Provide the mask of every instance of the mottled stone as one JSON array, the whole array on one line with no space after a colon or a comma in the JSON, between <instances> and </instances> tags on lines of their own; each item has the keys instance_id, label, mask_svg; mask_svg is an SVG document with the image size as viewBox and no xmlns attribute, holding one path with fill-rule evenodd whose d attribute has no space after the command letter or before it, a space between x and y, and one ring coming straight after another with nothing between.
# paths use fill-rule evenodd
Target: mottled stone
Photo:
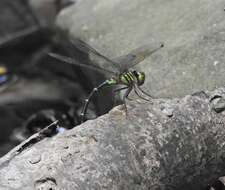
<instances>
[{"instance_id":1,"label":"mottled stone","mask_svg":"<svg viewBox=\"0 0 225 190\"><path fill-rule=\"evenodd\" d=\"M36 134L0 159L0 189L29 190L34 188L39 189L63 189L67 190L76 189L82 190L91 189L101 190L105 189L124 190L148 190L169 189L173 186L173 189L191 190L202 189L211 181L224 174L225 168L224 162L225 130L225 118L223 112L218 113L211 107L210 96L220 93L222 97L225 95L225 89L221 88L211 92L204 92L205 96L189 95L181 99L156 99L151 103L147 103L143 101L128 101L128 115L126 116L120 106L115 108L107 114L95 120L88 121L77 127L71 130L66 131L51 138L47 137L38 138L38 134ZM31 141L34 137L41 141ZM29 142L29 146L25 145ZM36 156L40 153L40 157Z\"/></svg>"}]
</instances>

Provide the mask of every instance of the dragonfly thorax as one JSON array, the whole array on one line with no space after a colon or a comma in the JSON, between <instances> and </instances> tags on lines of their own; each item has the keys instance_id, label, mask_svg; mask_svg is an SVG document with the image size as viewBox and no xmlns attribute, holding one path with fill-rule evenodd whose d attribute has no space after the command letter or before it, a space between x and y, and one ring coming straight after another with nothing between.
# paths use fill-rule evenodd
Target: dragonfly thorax
<instances>
[{"instance_id":1,"label":"dragonfly thorax","mask_svg":"<svg viewBox=\"0 0 225 190\"><path fill-rule=\"evenodd\" d=\"M119 83L121 83L128 86L133 84L135 83L139 86L140 86L144 83L145 79L145 74L143 72L139 72L134 70L135 71L128 71L123 73L119 75Z\"/></svg>"}]
</instances>

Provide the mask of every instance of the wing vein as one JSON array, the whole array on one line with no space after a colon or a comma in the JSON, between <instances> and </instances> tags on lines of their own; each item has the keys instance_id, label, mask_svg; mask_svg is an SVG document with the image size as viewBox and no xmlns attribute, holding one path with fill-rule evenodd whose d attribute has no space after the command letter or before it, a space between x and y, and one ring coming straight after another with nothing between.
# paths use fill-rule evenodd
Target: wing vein
<instances>
[{"instance_id":1,"label":"wing vein","mask_svg":"<svg viewBox=\"0 0 225 190\"><path fill-rule=\"evenodd\" d=\"M69 64L78 66L86 68L93 70L94 70L104 73L106 72L114 75L117 73L103 68L101 68L95 65L88 65L82 64L75 60L70 57L65 56L54 53L48 53L48 55L56 59Z\"/></svg>"}]
</instances>

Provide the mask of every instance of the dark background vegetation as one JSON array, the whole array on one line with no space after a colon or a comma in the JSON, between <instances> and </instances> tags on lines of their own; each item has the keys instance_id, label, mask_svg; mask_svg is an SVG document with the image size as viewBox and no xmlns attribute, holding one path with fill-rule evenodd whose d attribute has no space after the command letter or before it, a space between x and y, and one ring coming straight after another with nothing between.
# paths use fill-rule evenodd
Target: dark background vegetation
<instances>
[{"instance_id":1,"label":"dark background vegetation","mask_svg":"<svg viewBox=\"0 0 225 190\"><path fill-rule=\"evenodd\" d=\"M86 55L70 47L67 34L59 29L55 24L55 20L57 15L60 10L73 4L75 2L66 0L54 1L31 1L25 0L15 1L1 0L0 5L0 66L7 69L7 73L1 75L8 78L0 84L0 124L1 128L0 139L0 155L4 154L17 144L25 139L35 132L45 127L57 119L64 128L72 128L80 123L80 119L79 115L86 96L98 82L104 80L104 75L91 71L85 71L78 67L69 65L53 59L47 54L50 52L55 52L70 56L75 57L85 64L88 62ZM106 102L100 105L95 97L95 102L91 107L93 111L90 113L90 117L94 118L96 114L101 114L108 110L111 106L111 101L106 101L111 96L105 97L100 95L101 102Z\"/></svg>"}]
</instances>

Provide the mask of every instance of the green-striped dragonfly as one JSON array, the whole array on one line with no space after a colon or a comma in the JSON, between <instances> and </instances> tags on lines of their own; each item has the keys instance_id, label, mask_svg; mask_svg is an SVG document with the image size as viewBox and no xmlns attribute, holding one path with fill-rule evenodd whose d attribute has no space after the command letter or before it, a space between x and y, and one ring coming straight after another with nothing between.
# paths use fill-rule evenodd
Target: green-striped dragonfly
<instances>
[{"instance_id":1,"label":"green-striped dragonfly","mask_svg":"<svg viewBox=\"0 0 225 190\"><path fill-rule=\"evenodd\" d=\"M126 113L127 113L126 99L129 99L129 95L132 90L134 90L135 94L142 99L147 101L151 101L142 95L145 95L152 99L152 96L147 93L139 87L145 82L145 76L144 72L141 72L131 69L136 65L141 62L146 58L164 46L162 43L161 43L154 47L147 45L142 46L126 55L124 55L113 60L110 59L101 54L89 45L83 41L79 39L74 39L70 41L71 45L82 52L87 53L92 60L93 65L82 64L70 57L65 56L54 53L49 53L50 56L63 62L91 69L105 73L110 77L92 90L89 95L85 100L84 105L81 112L81 122L84 121L88 106L91 99L95 93L104 87L107 86L123 85L124 86L119 88L113 91L116 92L123 90L126 90L123 96L122 101L123 101Z\"/></svg>"}]
</instances>

